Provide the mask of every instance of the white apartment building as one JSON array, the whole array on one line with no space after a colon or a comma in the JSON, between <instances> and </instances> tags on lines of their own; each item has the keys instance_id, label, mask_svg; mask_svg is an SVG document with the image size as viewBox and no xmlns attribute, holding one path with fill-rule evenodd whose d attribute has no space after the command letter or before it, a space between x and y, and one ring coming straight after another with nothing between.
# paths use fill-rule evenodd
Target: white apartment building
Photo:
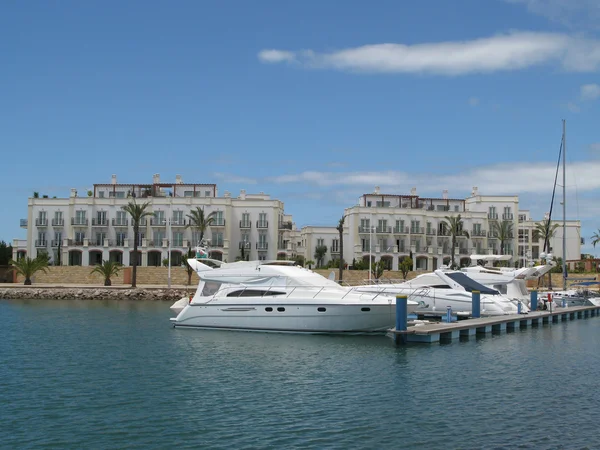
<instances>
[{"instance_id":1,"label":"white apartment building","mask_svg":"<svg viewBox=\"0 0 600 450\"><path fill-rule=\"evenodd\" d=\"M143 266L160 266L167 257L170 248L172 265L179 265L186 256L189 248L193 250L199 242L199 235L190 225L187 215L198 207L203 208L206 216L214 212L215 219L205 233L204 238L209 244L209 254L211 258L233 262L242 256L252 260L293 259L296 255L296 231L291 216L284 213L284 203L263 193L247 194L243 189L236 199L227 192L219 198L216 184L186 184L178 174L175 183L161 183L159 174L154 174L152 184L119 184L114 174L110 184L95 184L92 190L81 196L73 188L69 198L28 198L28 219L21 219L21 226L27 229L27 239L13 241L13 258L29 255L34 257L44 251L62 265L93 265L109 259L130 266L134 258L133 249L134 239L138 238L138 263ZM121 208L134 200L139 204L148 202L153 215L142 221L139 235L134 237L131 216Z\"/></svg>"},{"instance_id":2,"label":"white apartment building","mask_svg":"<svg viewBox=\"0 0 600 450\"><path fill-rule=\"evenodd\" d=\"M446 234L446 216L460 215L469 237L458 237L455 250L455 262L463 266L470 264L470 254L504 254L513 256L512 263L522 265L529 261L538 259L543 250L543 243L533 231L537 222L531 219L528 211L519 211L519 196L481 196L475 186L470 197L463 199L448 198L448 191L443 191L441 198L426 198L418 196L414 187L409 195L382 194L377 186L373 193L361 196L356 206L345 209L344 256L346 263L351 264L355 260L385 261L389 269L396 270L404 257L412 256L414 270L433 270L451 262L451 237ZM339 235L336 228L332 227L303 227L301 231L302 248L305 258L314 260L316 245L328 245L328 250L324 262L339 258L339 246ZM579 221L568 221L566 229L567 237L567 259L579 258L581 245ZM500 249L500 241L491 224L503 221L511 221L513 231L512 238L504 242L504 248ZM562 227L558 227L550 244L553 254L562 258Z\"/></svg>"}]
</instances>

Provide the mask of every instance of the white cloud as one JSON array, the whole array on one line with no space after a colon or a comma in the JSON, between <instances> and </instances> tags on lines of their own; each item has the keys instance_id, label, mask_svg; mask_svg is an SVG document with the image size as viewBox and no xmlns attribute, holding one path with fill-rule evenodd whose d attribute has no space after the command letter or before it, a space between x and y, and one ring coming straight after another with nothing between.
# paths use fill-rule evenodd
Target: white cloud
<instances>
[{"instance_id":1,"label":"white cloud","mask_svg":"<svg viewBox=\"0 0 600 450\"><path fill-rule=\"evenodd\" d=\"M587 84L581 86L580 91L580 96L582 100L594 100L600 96L600 85L596 84Z\"/></svg>"},{"instance_id":2,"label":"white cloud","mask_svg":"<svg viewBox=\"0 0 600 450\"><path fill-rule=\"evenodd\" d=\"M476 97L472 97L470 98L469 98L468 102L470 106L475 107L479 105L480 101L480 99Z\"/></svg>"},{"instance_id":3,"label":"white cloud","mask_svg":"<svg viewBox=\"0 0 600 450\"><path fill-rule=\"evenodd\" d=\"M292 52L273 49L267 49L261 51L258 55L259 59L263 62L270 63L289 62L293 62L295 59L295 54Z\"/></svg>"},{"instance_id":4,"label":"white cloud","mask_svg":"<svg viewBox=\"0 0 600 450\"><path fill-rule=\"evenodd\" d=\"M261 61L271 63L296 61L304 67L315 69L333 69L345 71L375 73L420 73L450 75L461 75L475 73L490 73L499 71L516 70L551 63L567 71L595 71L600 69L600 41L581 37L558 33L524 32L511 32L490 37L464 41L454 41L409 45L390 43L368 45L324 53L319 53L312 50L297 52L278 50L262 50L258 56Z\"/></svg>"},{"instance_id":5,"label":"white cloud","mask_svg":"<svg viewBox=\"0 0 600 450\"><path fill-rule=\"evenodd\" d=\"M600 19L600 3L596 0L504 0L509 3L525 5L531 13L542 16L554 22L556 22L568 27L576 28L579 30L586 27L593 28L598 28Z\"/></svg>"},{"instance_id":6,"label":"white cloud","mask_svg":"<svg viewBox=\"0 0 600 450\"><path fill-rule=\"evenodd\" d=\"M576 103L572 102L568 102L566 106L569 111L573 113L579 113L581 109L580 108Z\"/></svg>"}]
</instances>

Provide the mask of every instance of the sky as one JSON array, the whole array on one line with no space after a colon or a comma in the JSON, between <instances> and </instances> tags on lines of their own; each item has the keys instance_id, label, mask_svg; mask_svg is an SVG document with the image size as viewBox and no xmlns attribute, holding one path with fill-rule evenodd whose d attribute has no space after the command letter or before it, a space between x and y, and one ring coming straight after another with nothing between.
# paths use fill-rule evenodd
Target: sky
<instances>
[{"instance_id":1,"label":"sky","mask_svg":"<svg viewBox=\"0 0 600 450\"><path fill-rule=\"evenodd\" d=\"M549 208L564 119L567 127L567 218L582 221L583 252L600 255L590 244L592 235L600 226L600 3L596 0L520 0L322 1L283 2L278 0L244 1L48 1L0 2L0 145L3 171L0 240L10 241L27 237L18 220L27 217L27 199L34 194L67 197L71 187L84 192L95 183L109 183L113 173L120 183L150 183L155 172L163 182L174 182L177 173L188 183L216 183L220 193L264 192L282 201L298 227L306 225L335 226L346 208L355 205L359 196L380 187L385 194L407 194L416 186L418 195L440 197L446 188L451 198L465 198L476 185L482 195L520 195L520 207L539 220Z\"/></svg>"}]
</instances>

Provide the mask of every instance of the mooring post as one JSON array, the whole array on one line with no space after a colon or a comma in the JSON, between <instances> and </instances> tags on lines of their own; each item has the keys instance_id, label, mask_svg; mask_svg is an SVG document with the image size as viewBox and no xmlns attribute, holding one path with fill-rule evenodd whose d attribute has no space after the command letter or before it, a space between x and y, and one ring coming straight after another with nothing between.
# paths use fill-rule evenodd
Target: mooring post
<instances>
[{"instance_id":1,"label":"mooring post","mask_svg":"<svg viewBox=\"0 0 600 450\"><path fill-rule=\"evenodd\" d=\"M518 301L517 308L517 314L521 314L522 312L522 306L521 301Z\"/></svg>"},{"instance_id":2,"label":"mooring post","mask_svg":"<svg viewBox=\"0 0 600 450\"><path fill-rule=\"evenodd\" d=\"M396 331L400 331L404 332L407 331L408 316L407 299L407 295L400 295L396 297ZM395 333L395 343L406 343L406 334L402 333Z\"/></svg>"},{"instance_id":3,"label":"mooring post","mask_svg":"<svg viewBox=\"0 0 600 450\"><path fill-rule=\"evenodd\" d=\"M530 294L530 309L531 311L535 311L537 310L538 302L538 293L536 289L533 289Z\"/></svg>"},{"instance_id":4,"label":"mooring post","mask_svg":"<svg viewBox=\"0 0 600 450\"><path fill-rule=\"evenodd\" d=\"M446 322L449 323L453 322L452 321L452 310L451 306L447 306Z\"/></svg>"},{"instance_id":5,"label":"mooring post","mask_svg":"<svg viewBox=\"0 0 600 450\"><path fill-rule=\"evenodd\" d=\"M479 318L481 317L480 308L480 291L473 290L472 293L472 314L471 314L473 318Z\"/></svg>"}]
</instances>

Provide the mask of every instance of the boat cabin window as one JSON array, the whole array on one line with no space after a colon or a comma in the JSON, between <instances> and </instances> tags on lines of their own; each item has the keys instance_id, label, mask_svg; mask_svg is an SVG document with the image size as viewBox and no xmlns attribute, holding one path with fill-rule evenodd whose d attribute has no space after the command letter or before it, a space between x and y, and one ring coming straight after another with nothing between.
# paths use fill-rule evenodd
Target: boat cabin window
<instances>
[{"instance_id":1,"label":"boat cabin window","mask_svg":"<svg viewBox=\"0 0 600 450\"><path fill-rule=\"evenodd\" d=\"M493 287L500 293L504 295L507 294L507 285L505 284L502 284L498 285L494 285Z\"/></svg>"},{"instance_id":2,"label":"boat cabin window","mask_svg":"<svg viewBox=\"0 0 600 450\"><path fill-rule=\"evenodd\" d=\"M285 295L285 292L276 291L270 290L248 289L241 289L228 293L226 297L249 297L264 296Z\"/></svg>"},{"instance_id":3,"label":"boat cabin window","mask_svg":"<svg viewBox=\"0 0 600 450\"><path fill-rule=\"evenodd\" d=\"M482 294L488 294L497 295L498 291L487 287L481 284L470 278L462 272L446 273L446 275L454 281L464 287L466 291L471 292L474 290L478 291Z\"/></svg>"},{"instance_id":4,"label":"boat cabin window","mask_svg":"<svg viewBox=\"0 0 600 450\"><path fill-rule=\"evenodd\" d=\"M218 282L210 281L206 281L203 288L201 295L204 296L211 296L215 294L219 289L222 283Z\"/></svg>"}]
</instances>

